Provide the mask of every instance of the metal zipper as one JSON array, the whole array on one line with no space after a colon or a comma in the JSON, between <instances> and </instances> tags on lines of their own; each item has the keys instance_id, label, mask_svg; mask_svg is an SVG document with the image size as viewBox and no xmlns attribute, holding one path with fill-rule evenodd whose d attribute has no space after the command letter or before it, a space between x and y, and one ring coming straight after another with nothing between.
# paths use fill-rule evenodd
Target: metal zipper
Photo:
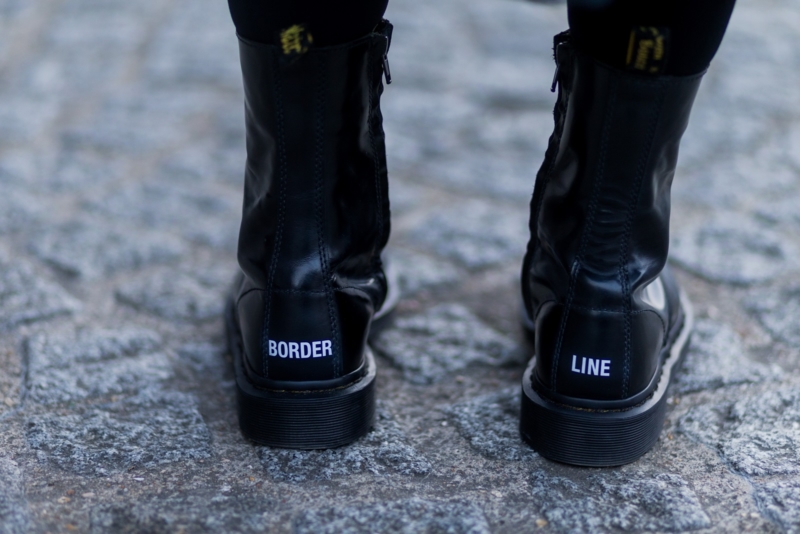
<instances>
[{"instance_id":1,"label":"metal zipper","mask_svg":"<svg viewBox=\"0 0 800 534\"><path fill-rule=\"evenodd\" d=\"M557 44L555 48L554 54L555 64L556 62L556 67L555 71L550 90L555 94L558 83L558 78L560 70L560 65L558 57L559 57L558 52L560 46L566 43L563 41Z\"/></svg>"},{"instance_id":2,"label":"metal zipper","mask_svg":"<svg viewBox=\"0 0 800 534\"><path fill-rule=\"evenodd\" d=\"M385 38L387 43L385 52L383 56L383 69L386 82L387 86L392 83L392 78L389 64L388 55L391 39L390 41L390 36L386 35Z\"/></svg>"}]
</instances>

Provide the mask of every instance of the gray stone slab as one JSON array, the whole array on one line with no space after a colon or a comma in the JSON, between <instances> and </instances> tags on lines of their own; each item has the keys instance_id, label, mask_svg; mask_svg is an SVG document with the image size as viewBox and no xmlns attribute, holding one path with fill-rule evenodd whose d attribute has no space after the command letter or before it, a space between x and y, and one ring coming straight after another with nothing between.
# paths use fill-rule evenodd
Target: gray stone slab
<instances>
[{"instance_id":1,"label":"gray stone slab","mask_svg":"<svg viewBox=\"0 0 800 534\"><path fill-rule=\"evenodd\" d=\"M0 534L22 534L30 531L30 514L28 504L25 497L22 471L17 463L9 458L2 456L0 460Z\"/></svg>"},{"instance_id":2,"label":"gray stone slab","mask_svg":"<svg viewBox=\"0 0 800 534\"><path fill-rule=\"evenodd\" d=\"M679 532L697 530L712 527L711 521L688 482L678 475L665 473L652 473L634 468L620 472L612 471L590 475L579 483L565 477L550 476L540 471L535 471L531 477L532 493L540 513L555 532L583 532L648 531Z\"/></svg>"},{"instance_id":3,"label":"gray stone slab","mask_svg":"<svg viewBox=\"0 0 800 534\"><path fill-rule=\"evenodd\" d=\"M793 89L800 81L800 77L794 70L785 74L773 67L778 64L798 64L796 51L782 44L797 34L797 7L785 9L765 9L758 1L740 5L731 20L731 30L714 63L721 73L713 90L724 103L733 105L744 110L755 110L766 116L785 113L785 110L796 110L800 100L800 96ZM772 30L768 33L763 31L764 26Z\"/></svg>"},{"instance_id":4,"label":"gray stone slab","mask_svg":"<svg viewBox=\"0 0 800 534\"><path fill-rule=\"evenodd\" d=\"M553 128L552 111L537 111L514 109L515 102L503 100L503 96L497 95L497 101L490 102L492 106L510 105L512 109L499 110L492 109L470 115L458 129L462 138L459 144L461 149L426 159L418 163L416 171L418 177L433 185L444 186L460 193L480 194L516 202L521 206L527 206L533 191L536 174L543 160L549 134Z\"/></svg>"},{"instance_id":5,"label":"gray stone slab","mask_svg":"<svg viewBox=\"0 0 800 534\"><path fill-rule=\"evenodd\" d=\"M141 499L130 502L102 504L92 508L90 512L90 533L103 534L110 532L125 534L145 533L152 534L163 534L179 532L218 532L261 533L269 530L271 516L277 508L276 501L267 497L254 495L231 495L220 492L216 494L209 492L188 492L184 494Z\"/></svg>"},{"instance_id":6,"label":"gray stone slab","mask_svg":"<svg viewBox=\"0 0 800 534\"><path fill-rule=\"evenodd\" d=\"M61 315L69 314L80 308L80 303L57 284L38 275L29 263L21 259L12 260L8 253L0 249L0 330L6 330L19 324L36 322Z\"/></svg>"},{"instance_id":7,"label":"gray stone slab","mask_svg":"<svg viewBox=\"0 0 800 534\"><path fill-rule=\"evenodd\" d=\"M451 406L445 410L455 425L460 435L467 440L472 448L487 458L508 461L518 461L536 458L537 454L521 440L519 432L520 404L520 388L517 386L504 389L498 392L480 396L469 401Z\"/></svg>"},{"instance_id":8,"label":"gray stone slab","mask_svg":"<svg viewBox=\"0 0 800 534\"><path fill-rule=\"evenodd\" d=\"M28 399L39 404L52 404L127 393L134 393L170 378L173 374L171 361L162 349L160 336L149 330L132 328L110 330L94 329L57 333L40 333L32 336L26 341L27 363L26 383Z\"/></svg>"},{"instance_id":9,"label":"gray stone slab","mask_svg":"<svg viewBox=\"0 0 800 534\"><path fill-rule=\"evenodd\" d=\"M791 231L796 231L800 224L800 211L796 208L800 202L800 195L793 191L791 192L785 192L777 199L770 199L761 203L756 207L755 212L757 217L771 224L779 225ZM795 182L800 172L791 174Z\"/></svg>"},{"instance_id":10,"label":"gray stone slab","mask_svg":"<svg viewBox=\"0 0 800 534\"><path fill-rule=\"evenodd\" d=\"M224 310L225 301L224 294L231 284L235 270L207 265L207 269L203 271L202 266L194 266L191 272L178 272L174 269L158 269L137 275L121 283L115 292L117 300L134 308L166 319L186 321L204 321L221 316Z\"/></svg>"},{"instance_id":11,"label":"gray stone slab","mask_svg":"<svg viewBox=\"0 0 800 534\"><path fill-rule=\"evenodd\" d=\"M265 471L274 481L296 482L332 480L356 474L367 473L378 476L425 476L433 470L428 460L410 444L403 431L394 419L386 403L379 402L375 427L370 433L350 445L334 449L305 451L262 447L258 447L258 454Z\"/></svg>"},{"instance_id":12,"label":"gray stone slab","mask_svg":"<svg viewBox=\"0 0 800 534\"><path fill-rule=\"evenodd\" d=\"M441 304L420 315L397 319L390 328L380 333L373 346L402 371L405 379L416 384L430 384L438 382L468 368L484 366L497 367L520 362L512 341L485 324L461 304Z\"/></svg>"},{"instance_id":13,"label":"gray stone slab","mask_svg":"<svg viewBox=\"0 0 800 534\"><path fill-rule=\"evenodd\" d=\"M795 121L786 137L786 154L792 166L796 169L800 169L800 121Z\"/></svg>"},{"instance_id":14,"label":"gray stone slab","mask_svg":"<svg viewBox=\"0 0 800 534\"><path fill-rule=\"evenodd\" d=\"M232 367L225 357L228 347L206 342L197 342L182 345L176 351L182 365L186 365L205 376L209 376L220 378L232 371Z\"/></svg>"},{"instance_id":15,"label":"gray stone slab","mask_svg":"<svg viewBox=\"0 0 800 534\"><path fill-rule=\"evenodd\" d=\"M186 136L191 115L198 115L205 105L211 105L209 99L205 93L165 92L149 92L146 98L138 91L132 94L118 94L106 101L99 112L71 125L62 132L61 139L65 146L71 149L90 149L139 157L165 147L180 143ZM190 105L193 100L196 105Z\"/></svg>"},{"instance_id":16,"label":"gray stone slab","mask_svg":"<svg viewBox=\"0 0 800 534\"><path fill-rule=\"evenodd\" d=\"M389 182L389 191L391 215L394 221L397 221L398 216L402 216L417 209L425 203L428 189L423 186L411 181L405 176L398 172L393 172Z\"/></svg>"},{"instance_id":17,"label":"gray stone slab","mask_svg":"<svg viewBox=\"0 0 800 534\"><path fill-rule=\"evenodd\" d=\"M757 503L764 514L787 532L793 533L800 530L800 483L796 480L773 480L775 481L759 482L754 483L756 490L755 494Z\"/></svg>"},{"instance_id":18,"label":"gray stone slab","mask_svg":"<svg viewBox=\"0 0 800 534\"><path fill-rule=\"evenodd\" d=\"M784 374L778 365L768 365L751 360L747 356L747 350L741 337L730 326L708 319L699 319L695 324L689 351L684 362L671 387L673 393L682 394L706 390L711 390L738 384L755 383L767 380L779 380Z\"/></svg>"},{"instance_id":19,"label":"gray stone slab","mask_svg":"<svg viewBox=\"0 0 800 534\"><path fill-rule=\"evenodd\" d=\"M406 249L393 249L390 258L393 268L397 271L403 297L410 297L422 291L433 290L451 285L464 278L463 273L456 267L452 263L423 254Z\"/></svg>"},{"instance_id":20,"label":"gray stone slab","mask_svg":"<svg viewBox=\"0 0 800 534\"><path fill-rule=\"evenodd\" d=\"M308 510L293 518L292 529L295 534L360 533L385 532L396 532L405 534L418 533L487 534L491 531L482 510L476 504L457 502L441 502L417 498L407 500Z\"/></svg>"},{"instance_id":21,"label":"gray stone slab","mask_svg":"<svg viewBox=\"0 0 800 534\"><path fill-rule=\"evenodd\" d=\"M16 147L16 148L4 150L0 157L0 184L5 189L24 189L33 182L37 181L42 173L43 167L47 166L45 162L49 163L52 157L40 155L38 159L35 151L26 147Z\"/></svg>"},{"instance_id":22,"label":"gray stone slab","mask_svg":"<svg viewBox=\"0 0 800 534\"><path fill-rule=\"evenodd\" d=\"M721 212L728 210L754 212L759 219L770 221L787 220L795 224L791 201L798 198L798 174L792 165L785 146L783 131L775 131L748 151L729 153L723 158L718 157L693 166L680 166L676 174L673 190L676 205L689 205Z\"/></svg>"},{"instance_id":23,"label":"gray stone slab","mask_svg":"<svg viewBox=\"0 0 800 534\"><path fill-rule=\"evenodd\" d=\"M110 194L86 202L85 206L93 211L119 220L168 231L181 235L192 241L229 250L235 250L238 237L238 229L241 212L241 192L233 193L225 189L215 188L211 183L198 190L197 184L186 180L181 183L170 182L137 184L117 190Z\"/></svg>"},{"instance_id":24,"label":"gray stone slab","mask_svg":"<svg viewBox=\"0 0 800 534\"><path fill-rule=\"evenodd\" d=\"M764 288L753 292L745 299L744 303L747 310L754 315L763 327L774 337L796 347L800 347L800 323L796 320L800 313L800 286L793 284L788 286Z\"/></svg>"},{"instance_id":25,"label":"gray stone slab","mask_svg":"<svg viewBox=\"0 0 800 534\"><path fill-rule=\"evenodd\" d=\"M797 314L800 188L800 1L740 0L717 58L702 85L684 141L675 183L673 233L690 244L677 252L708 280L688 275L683 282L701 310L721 310L719 318L699 320L694 346L671 394L677 399L660 446L632 465L613 469L583 469L554 464L532 453L517 435L519 373L524 357L500 356L518 322L512 286L528 240L528 203L552 124L552 35L566 28L566 0L451 0L390 2L387 16L396 26L389 58L395 80L381 98L386 127L395 245L411 253L400 261L407 300L396 318L429 320L428 328L396 330L380 379L380 398L390 398L373 433L348 448L322 452L261 450L242 439L236 423L233 375L215 309L232 276L246 146L236 32L221 0L0 0L0 249L9 251L0 260L0 523L2 532L264 532L317 531L540 532L793 530L799 532L797 483L796 376L777 375L772 360L792 368L800 339L792 320ZM425 315L429 301L468 305L475 315ZM709 416L690 428L707 442L680 432L704 402ZM157 328L162 340L135 342L143 328ZM33 261L23 247L50 240ZM163 390L174 387L197 396L175 398ZM737 330L749 311L756 330ZM25 347L40 336L44 346L35 354ZM484 305L485 295L501 295L500 304ZM765 286L726 290L727 283Z\"/></svg>"},{"instance_id":26,"label":"gray stone slab","mask_svg":"<svg viewBox=\"0 0 800 534\"><path fill-rule=\"evenodd\" d=\"M744 390L735 396L739 399L719 403L698 405L690 409L679 421L679 429L694 439L715 449L732 468L741 473L754 476L800 474L800 391L794 386L781 386L756 392Z\"/></svg>"},{"instance_id":27,"label":"gray stone slab","mask_svg":"<svg viewBox=\"0 0 800 534\"><path fill-rule=\"evenodd\" d=\"M777 9L765 9L761 2L737 4L723 43L704 81L693 112L690 126L681 148L681 159L695 163L750 151L776 130L775 125L784 121L788 110L797 110L799 97L794 89L800 81L796 70L790 67L784 76L783 69L774 69L777 64L796 65L796 53L784 44L796 36L796 12L785 4ZM767 33L762 28L771 28Z\"/></svg>"},{"instance_id":28,"label":"gray stone slab","mask_svg":"<svg viewBox=\"0 0 800 534\"><path fill-rule=\"evenodd\" d=\"M174 462L190 462L211 457L210 433L197 408L197 401L192 395L154 390L146 390L137 395L106 404L89 407L79 407L73 412L52 411L28 417L26 421L26 438L29 447L35 451L40 460L79 475L101 477L135 468L150 468Z\"/></svg>"},{"instance_id":29,"label":"gray stone slab","mask_svg":"<svg viewBox=\"0 0 800 534\"><path fill-rule=\"evenodd\" d=\"M784 238L759 224L757 220L729 213L683 228L679 228L673 236L670 252L671 259L688 270L711 281L722 282L739 285L747 285L769 281L795 265L797 255L793 246Z\"/></svg>"},{"instance_id":30,"label":"gray stone slab","mask_svg":"<svg viewBox=\"0 0 800 534\"><path fill-rule=\"evenodd\" d=\"M134 236L129 227L114 225L103 219L81 219L41 232L30 240L30 250L43 261L67 274L86 279L94 279L109 275L121 270L133 269L153 264L166 263L184 256L188 249L184 242L178 238L167 233L137 229Z\"/></svg>"},{"instance_id":31,"label":"gray stone slab","mask_svg":"<svg viewBox=\"0 0 800 534\"><path fill-rule=\"evenodd\" d=\"M495 205L473 200L469 200L435 210L415 227L412 233L412 239L441 256L455 260L468 269L475 270L497 265L517 262L521 263L529 236L528 223L529 214L526 209L510 209L506 206Z\"/></svg>"},{"instance_id":32,"label":"gray stone slab","mask_svg":"<svg viewBox=\"0 0 800 534\"><path fill-rule=\"evenodd\" d=\"M43 202L29 193L15 189L4 187L3 195L0 198L0 235L6 234L34 227L40 221L40 213Z\"/></svg>"},{"instance_id":33,"label":"gray stone slab","mask_svg":"<svg viewBox=\"0 0 800 534\"><path fill-rule=\"evenodd\" d=\"M538 147L526 152L523 159L507 150L491 151L487 149L473 148L468 155L458 155L426 162L418 168L419 176L432 185L445 186L459 193L482 194L501 199L514 201L521 206L529 203L533 190L536 173L545 148Z\"/></svg>"},{"instance_id":34,"label":"gray stone slab","mask_svg":"<svg viewBox=\"0 0 800 534\"><path fill-rule=\"evenodd\" d=\"M51 127L59 112L57 104L49 99L44 99L35 95L6 95L0 101L0 140L8 144L24 141L31 142L46 129Z\"/></svg>"},{"instance_id":35,"label":"gray stone slab","mask_svg":"<svg viewBox=\"0 0 800 534\"><path fill-rule=\"evenodd\" d=\"M98 153L92 150L70 150L64 149L54 156L53 161L29 175L29 184L34 182L37 188L48 193L57 192L62 196L66 193L84 193L97 191L110 184L116 184L123 180L128 169L125 159L115 155ZM33 157L40 157L37 153Z\"/></svg>"},{"instance_id":36,"label":"gray stone slab","mask_svg":"<svg viewBox=\"0 0 800 534\"><path fill-rule=\"evenodd\" d=\"M230 17L224 4L206 1L191 1L181 0L171 14L167 24L164 24L155 37L145 61L145 77L151 84L168 86L197 84L222 86L226 88L237 89L241 87L241 77L238 60L238 44ZM199 34L203 34L202 40L195 37Z\"/></svg>"}]
</instances>

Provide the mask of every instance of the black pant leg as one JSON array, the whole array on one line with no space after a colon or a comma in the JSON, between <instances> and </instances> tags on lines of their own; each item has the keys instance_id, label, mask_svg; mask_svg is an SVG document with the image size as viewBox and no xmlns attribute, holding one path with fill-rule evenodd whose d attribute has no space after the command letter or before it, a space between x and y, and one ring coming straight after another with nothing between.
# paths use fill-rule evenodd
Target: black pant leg
<instances>
[{"instance_id":1,"label":"black pant leg","mask_svg":"<svg viewBox=\"0 0 800 534\"><path fill-rule=\"evenodd\" d=\"M666 34L667 57L664 67L659 73L680 76L699 73L708 67L722 40L736 0L568 0L569 22L573 37L578 47L598 60L618 68L626 68L635 58L630 57L634 54L632 33L641 27L652 27Z\"/></svg>"},{"instance_id":2,"label":"black pant leg","mask_svg":"<svg viewBox=\"0 0 800 534\"><path fill-rule=\"evenodd\" d=\"M282 31L294 25L303 25L311 35L316 46L327 46L345 43L370 33L381 20L388 4L387 0L228 0L230 12L238 33L243 37L258 42L277 44Z\"/></svg>"}]
</instances>

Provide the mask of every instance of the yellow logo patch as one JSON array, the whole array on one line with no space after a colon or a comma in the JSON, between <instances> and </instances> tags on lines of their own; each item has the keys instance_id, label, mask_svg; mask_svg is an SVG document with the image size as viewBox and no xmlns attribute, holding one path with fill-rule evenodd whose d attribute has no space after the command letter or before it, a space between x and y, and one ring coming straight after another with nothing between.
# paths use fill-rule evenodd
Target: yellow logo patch
<instances>
[{"instance_id":1,"label":"yellow logo patch","mask_svg":"<svg viewBox=\"0 0 800 534\"><path fill-rule=\"evenodd\" d=\"M666 66L667 52L669 40L669 30L665 28L639 26L632 29L630 36L626 62L627 69L653 74L662 74Z\"/></svg>"},{"instance_id":2,"label":"yellow logo patch","mask_svg":"<svg viewBox=\"0 0 800 534\"><path fill-rule=\"evenodd\" d=\"M313 36L307 30L304 25L297 24L285 29L280 32L280 41L282 49L284 55L293 56L298 56L306 53L313 43Z\"/></svg>"}]
</instances>

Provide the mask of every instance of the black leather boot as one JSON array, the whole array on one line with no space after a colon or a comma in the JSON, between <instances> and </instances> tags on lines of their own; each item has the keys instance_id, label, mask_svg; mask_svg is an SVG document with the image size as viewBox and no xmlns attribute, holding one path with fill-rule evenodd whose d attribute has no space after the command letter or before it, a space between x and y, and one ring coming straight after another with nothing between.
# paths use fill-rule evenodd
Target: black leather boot
<instances>
[{"instance_id":1,"label":"black leather boot","mask_svg":"<svg viewBox=\"0 0 800 534\"><path fill-rule=\"evenodd\" d=\"M555 112L555 126L531 202L530 239L521 275L526 324L535 337L535 354L523 378L521 434L542 456L565 463L589 466L611 466L632 462L655 445L665 418L666 389L685 350L692 325L691 307L666 266L669 240L670 189L677 160L678 149L702 75L687 77L651 76L623 72L600 63L573 48L568 31L554 38L559 92Z\"/></svg>"},{"instance_id":2,"label":"black leather boot","mask_svg":"<svg viewBox=\"0 0 800 534\"><path fill-rule=\"evenodd\" d=\"M247 146L243 216L239 237L238 260L243 273L228 308L228 332L235 363L239 402L239 420L243 435L257 442L278 447L312 449L342 446L365 434L374 422L376 365L366 342L372 321L387 308L387 282L380 257L390 232L387 175L382 117L379 106L384 73L389 81L387 55L393 26L384 20L373 33L345 45L321 48L307 47L299 41L278 47L240 39L240 56L245 89Z\"/></svg>"}]
</instances>

